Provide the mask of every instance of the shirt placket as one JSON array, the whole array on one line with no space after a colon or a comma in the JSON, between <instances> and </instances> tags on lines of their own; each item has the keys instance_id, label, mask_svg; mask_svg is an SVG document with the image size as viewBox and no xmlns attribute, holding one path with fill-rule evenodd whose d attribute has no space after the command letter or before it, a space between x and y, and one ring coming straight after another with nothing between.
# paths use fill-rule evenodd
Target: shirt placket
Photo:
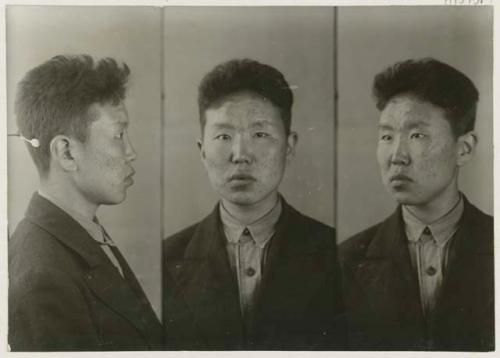
<instances>
[{"instance_id":1,"label":"shirt placket","mask_svg":"<svg viewBox=\"0 0 500 358\"><path fill-rule=\"evenodd\" d=\"M424 313L427 318L431 317L436 304L436 300L438 295L443 275L442 271L443 267L442 262L442 253L443 247L436 242L428 228L426 228L421 236L418 247L419 247L418 254L418 268L420 284L421 300Z\"/></svg>"},{"instance_id":2,"label":"shirt placket","mask_svg":"<svg viewBox=\"0 0 500 358\"><path fill-rule=\"evenodd\" d=\"M242 314L245 316L250 313L252 306L253 299L260 274L260 249L253 239L248 229L245 229L239 241L238 258L238 272L240 288L240 298Z\"/></svg>"}]
</instances>

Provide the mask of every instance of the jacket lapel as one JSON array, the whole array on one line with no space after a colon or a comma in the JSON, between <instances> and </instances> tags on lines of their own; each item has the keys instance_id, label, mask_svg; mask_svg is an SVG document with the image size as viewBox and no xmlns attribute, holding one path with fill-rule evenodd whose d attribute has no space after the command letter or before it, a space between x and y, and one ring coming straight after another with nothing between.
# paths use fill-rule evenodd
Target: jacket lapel
<instances>
[{"instance_id":1,"label":"jacket lapel","mask_svg":"<svg viewBox=\"0 0 500 358\"><path fill-rule=\"evenodd\" d=\"M400 322L404 321L409 322L417 329L424 326L423 312L420 303L420 295L417 275L412 268L400 206L395 213L382 223L367 248L365 259L354 268L356 278L370 300L371 304L376 307L378 317L391 317Z\"/></svg>"},{"instance_id":2,"label":"jacket lapel","mask_svg":"<svg viewBox=\"0 0 500 358\"><path fill-rule=\"evenodd\" d=\"M218 204L211 214L198 225L187 247L183 258L179 261L166 262L167 267L176 285L182 293L185 301L190 308L196 323L208 343L231 341L237 345L243 344L243 325L239 302L239 296L236 278L230 267L225 244L225 238L221 228Z\"/></svg>"},{"instance_id":3,"label":"jacket lapel","mask_svg":"<svg viewBox=\"0 0 500 358\"><path fill-rule=\"evenodd\" d=\"M35 193L29 206L26 217L33 222L52 234L64 245L82 258L86 264L84 278L90 289L106 304L112 309L130 322L141 331L146 339L156 340L160 331L159 323L149 304L145 305L144 299L147 303L147 298L137 295L127 281L122 277L98 244L91 237L71 216L49 201ZM131 271L127 264L125 270ZM155 338L150 334L157 332Z\"/></svg>"},{"instance_id":4,"label":"jacket lapel","mask_svg":"<svg viewBox=\"0 0 500 358\"><path fill-rule=\"evenodd\" d=\"M436 321L450 321L450 319L446 320L442 317L454 317L454 321L459 321L461 315L471 313L464 311L464 307L470 307L470 310L486 309L477 305L493 305L493 291L494 283L492 274L493 270L493 242L484 222L480 217L481 213L472 206L464 196L464 212L460 222L458 230L450 246L448 264L436 310ZM471 294L474 286L481 295Z\"/></svg>"},{"instance_id":5,"label":"jacket lapel","mask_svg":"<svg viewBox=\"0 0 500 358\"><path fill-rule=\"evenodd\" d=\"M258 322L275 317L288 317L299 316L311 301L311 296L316 294L318 289L325 279L324 274L329 271L327 266L335 263L325 260L329 255L323 252L323 248L316 246L316 242L304 229L308 226L302 224L302 215L286 203L282 197L283 211L276 228L276 232L270 243L267 262L264 269L261 285L256 303L256 313L254 329L259 329Z\"/></svg>"}]
</instances>

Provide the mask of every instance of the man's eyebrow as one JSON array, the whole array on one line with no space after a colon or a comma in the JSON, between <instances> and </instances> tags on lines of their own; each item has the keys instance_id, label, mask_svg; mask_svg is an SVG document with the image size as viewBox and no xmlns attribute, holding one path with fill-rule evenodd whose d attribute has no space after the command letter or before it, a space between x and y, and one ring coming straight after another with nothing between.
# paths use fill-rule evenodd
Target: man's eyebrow
<instances>
[{"instance_id":1,"label":"man's eyebrow","mask_svg":"<svg viewBox=\"0 0 500 358\"><path fill-rule=\"evenodd\" d=\"M217 123L217 122L212 124L212 127L216 129L232 129L235 127L232 124L228 123Z\"/></svg>"},{"instance_id":2,"label":"man's eyebrow","mask_svg":"<svg viewBox=\"0 0 500 358\"><path fill-rule=\"evenodd\" d=\"M377 127L379 131L382 130L393 130L393 127L387 124L379 123L377 126Z\"/></svg>"},{"instance_id":3,"label":"man's eyebrow","mask_svg":"<svg viewBox=\"0 0 500 358\"><path fill-rule=\"evenodd\" d=\"M251 125L251 127L257 127L272 126L274 125L273 121L267 120L268 119L264 119L262 120L258 120L254 121Z\"/></svg>"},{"instance_id":4,"label":"man's eyebrow","mask_svg":"<svg viewBox=\"0 0 500 358\"><path fill-rule=\"evenodd\" d=\"M116 120L118 121L114 122L115 125L121 128L126 127L128 127L129 123L129 121L127 120Z\"/></svg>"},{"instance_id":5,"label":"man's eyebrow","mask_svg":"<svg viewBox=\"0 0 500 358\"><path fill-rule=\"evenodd\" d=\"M428 122L420 120L411 120L413 121L408 121L405 126L406 127L410 129L426 127L429 127L430 125Z\"/></svg>"}]
</instances>

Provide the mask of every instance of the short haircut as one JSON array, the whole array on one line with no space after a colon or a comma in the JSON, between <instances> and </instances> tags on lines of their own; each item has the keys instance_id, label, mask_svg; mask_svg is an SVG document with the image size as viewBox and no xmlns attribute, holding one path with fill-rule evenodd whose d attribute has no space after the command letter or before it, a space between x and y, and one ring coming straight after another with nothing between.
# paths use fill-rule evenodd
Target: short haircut
<instances>
[{"instance_id":1,"label":"short haircut","mask_svg":"<svg viewBox=\"0 0 500 358\"><path fill-rule=\"evenodd\" d=\"M373 84L373 92L378 110L383 110L392 97L402 94L410 94L423 101L427 101L444 110L445 116L451 126L453 133L457 137L473 130L475 122L477 104L479 97L479 93L472 81L460 71L446 64L431 58L425 58L420 60L410 60L399 62L376 75Z\"/></svg>"},{"instance_id":2,"label":"short haircut","mask_svg":"<svg viewBox=\"0 0 500 358\"><path fill-rule=\"evenodd\" d=\"M279 109L284 125L286 134L290 134L291 120L291 109L293 102L293 94L283 74L275 68L250 59L234 59L218 65L204 77L199 86L198 99L200 125L203 133L206 119L205 114L206 110L210 108L216 108L221 105L227 96L240 92L249 92L259 95L268 100Z\"/></svg>"},{"instance_id":3,"label":"short haircut","mask_svg":"<svg viewBox=\"0 0 500 358\"><path fill-rule=\"evenodd\" d=\"M19 84L15 106L18 128L21 135L29 139L35 138L39 140L40 146L35 148L28 144L29 151L41 176L45 176L49 172L50 162L50 142L57 135L66 135L77 139L82 142L87 141L89 125L95 118L89 109L94 103L103 104L111 103L116 106L125 96L126 84L130 70L124 62L120 67L113 58L105 58L95 62L90 55L66 56L59 55L54 57L29 71Z\"/></svg>"}]
</instances>

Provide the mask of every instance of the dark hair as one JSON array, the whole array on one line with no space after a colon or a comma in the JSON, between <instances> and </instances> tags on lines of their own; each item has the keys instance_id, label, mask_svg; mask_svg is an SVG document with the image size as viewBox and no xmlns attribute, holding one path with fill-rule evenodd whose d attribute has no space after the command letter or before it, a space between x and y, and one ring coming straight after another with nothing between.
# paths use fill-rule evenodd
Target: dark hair
<instances>
[{"instance_id":1,"label":"dark hair","mask_svg":"<svg viewBox=\"0 0 500 358\"><path fill-rule=\"evenodd\" d=\"M117 104L124 99L126 90L125 86L130 72L126 64L119 66L113 58L105 58L96 62L87 54L77 56L56 56L29 71L19 84L16 100L15 108L19 133L29 139L35 138L39 140L40 146L35 148L28 144L29 151L41 175L45 175L49 171L50 161L50 141L57 135L61 134L71 136L83 142L87 140L89 124L95 119L88 109L94 103L103 104L108 103Z\"/></svg>"},{"instance_id":2,"label":"dark hair","mask_svg":"<svg viewBox=\"0 0 500 358\"><path fill-rule=\"evenodd\" d=\"M446 117L452 128L453 132L457 137L474 129L477 103L479 96L478 90L470 79L455 68L431 58L426 58L419 60L410 60L399 62L376 75L373 84L373 92L378 110L383 110L392 97L401 94L409 94L413 95L421 100L429 102L443 109Z\"/></svg>"},{"instance_id":3,"label":"dark hair","mask_svg":"<svg viewBox=\"0 0 500 358\"><path fill-rule=\"evenodd\" d=\"M261 96L271 101L275 106L279 108L287 136L290 132L291 120L291 109L293 102L293 94L283 74L275 68L250 59L234 59L218 65L204 77L200 84L198 95L199 116L201 127L203 132L205 124L205 113L208 108L220 105L226 96L239 92L247 91Z\"/></svg>"}]
</instances>

